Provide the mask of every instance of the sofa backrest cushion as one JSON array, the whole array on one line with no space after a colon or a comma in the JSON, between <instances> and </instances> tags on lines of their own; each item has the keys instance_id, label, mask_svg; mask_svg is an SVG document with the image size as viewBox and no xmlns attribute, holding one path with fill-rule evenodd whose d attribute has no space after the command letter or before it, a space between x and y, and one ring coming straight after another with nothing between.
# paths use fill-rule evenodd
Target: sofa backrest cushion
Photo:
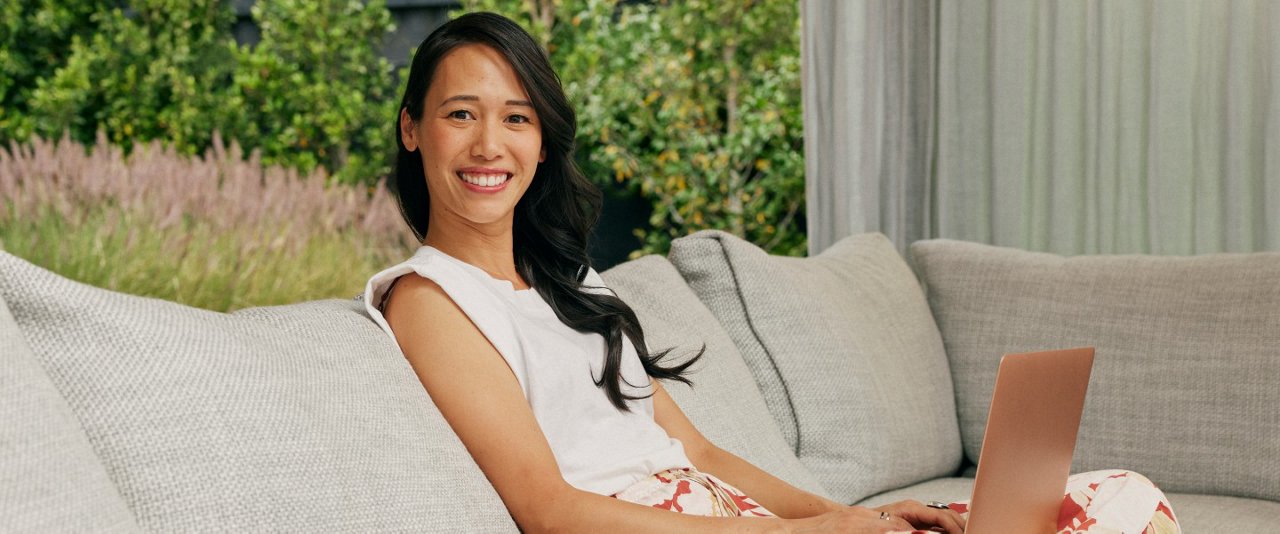
<instances>
[{"instance_id":1,"label":"sofa backrest cushion","mask_svg":"<svg viewBox=\"0 0 1280 534\"><path fill-rule=\"evenodd\" d=\"M467 529L481 531L516 529L499 498L435 407L393 342L368 318L359 302L330 300L218 313L108 291L67 280L8 254L0 253L0 290L35 357L62 394L140 526L149 531L174 532L199 530L347 532Z\"/></svg>"},{"instance_id":2,"label":"sofa backrest cushion","mask_svg":"<svg viewBox=\"0 0 1280 534\"><path fill-rule=\"evenodd\" d=\"M723 232L705 231L672 242L671 261L737 344L775 417L796 454L836 500L853 503L873 494L957 472L962 457L949 370L940 337L916 278L886 237L877 233L848 237L814 258L772 257L754 245Z\"/></svg>"},{"instance_id":3,"label":"sofa backrest cushion","mask_svg":"<svg viewBox=\"0 0 1280 534\"><path fill-rule=\"evenodd\" d=\"M665 382L664 387L702 434L715 444L795 486L820 495L826 494L820 483L798 460L771 418L751 374L734 344L709 311L695 296L672 265L662 256L651 255L619 265L601 274L607 285L637 313L650 351L672 349L667 358L678 362L697 353L705 345L705 352L687 376L694 382L693 387L676 382Z\"/></svg>"},{"instance_id":4,"label":"sofa backrest cushion","mask_svg":"<svg viewBox=\"0 0 1280 534\"><path fill-rule=\"evenodd\" d=\"M952 368L965 451L969 458L978 459L998 360L1002 354L1079 346L1096 346L1096 356L1072 469L1128 468L1144 473L1166 491L1231 495L1280 501L1280 321L1280 253L1206 255L1197 257L1117 256L1067 257L947 240L917 242L911 248L944 339Z\"/></svg>"},{"instance_id":5,"label":"sofa backrest cushion","mask_svg":"<svg viewBox=\"0 0 1280 534\"><path fill-rule=\"evenodd\" d=\"M139 530L132 514L94 452L79 422L48 376L32 354L1 295L0 298L0 511L0 532L130 532Z\"/></svg>"}]
</instances>

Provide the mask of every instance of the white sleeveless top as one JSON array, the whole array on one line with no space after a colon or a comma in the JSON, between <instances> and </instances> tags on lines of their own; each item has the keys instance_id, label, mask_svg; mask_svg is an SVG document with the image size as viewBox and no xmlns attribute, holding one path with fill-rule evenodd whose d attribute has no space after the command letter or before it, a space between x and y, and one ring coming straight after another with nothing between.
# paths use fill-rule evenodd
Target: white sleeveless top
<instances>
[{"instance_id":1,"label":"white sleeveless top","mask_svg":"<svg viewBox=\"0 0 1280 534\"><path fill-rule=\"evenodd\" d=\"M431 247L422 245L410 259L377 273L368 281L363 297L368 314L395 340L394 336L380 310L389 287L400 276L414 272L437 283L499 352L514 373L566 481L578 489L610 496L649 476L666 469L691 466L680 442L671 438L654 420L652 398L628 401L629 413L616 409L593 380L601 376L606 347L604 336L579 332L567 327L534 289L516 290L510 282L493 278L484 271ZM622 391L631 397L651 394L650 381L630 340L623 336ZM583 283L591 292L609 293L599 275L590 269Z\"/></svg>"}]
</instances>

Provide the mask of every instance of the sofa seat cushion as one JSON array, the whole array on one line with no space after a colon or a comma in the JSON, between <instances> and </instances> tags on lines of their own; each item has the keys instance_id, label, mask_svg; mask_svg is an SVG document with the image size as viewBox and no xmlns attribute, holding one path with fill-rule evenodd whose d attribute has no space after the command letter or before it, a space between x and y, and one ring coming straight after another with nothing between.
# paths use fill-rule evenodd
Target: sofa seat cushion
<instances>
[{"instance_id":1,"label":"sofa seat cushion","mask_svg":"<svg viewBox=\"0 0 1280 534\"><path fill-rule=\"evenodd\" d=\"M238 532L285 531L316 532L423 531L465 528L477 531L516 530L501 501L437 410L393 342L364 314L361 302L330 300L218 313L107 291L65 279L11 255L0 253L0 291L38 362L67 403L105 469L143 529L162 533L213 529Z\"/></svg>"},{"instance_id":2,"label":"sofa seat cushion","mask_svg":"<svg viewBox=\"0 0 1280 534\"><path fill-rule=\"evenodd\" d=\"M953 502L968 500L971 496L974 479L962 477L944 477L923 482L902 488L892 490L875 495L856 503L861 506L874 507L904 500L914 500L925 503L932 501Z\"/></svg>"},{"instance_id":3,"label":"sofa seat cushion","mask_svg":"<svg viewBox=\"0 0 1280 534\"><path fill-rule=\"evenodd\" d=\"M1276 518L1280 516L1280 503L1264 500L1234 497L1194 494L1166 493L1184 534L1208 534L1220 532L1274 532L1276 528ZM973 478L941 478L883 493L864 500L859 505L873 507L908 499L923 502L934 500L949 502L967 500L972 492Z\"/></svg>"},{"instance_id":4,"label":"sofa seat cushion","mask_svg":"<svg viewBox=\"0 0 1280 534\"><path fill-rule=\"evenodd\" d=\"M705 345L705 353L686 376L694 382L693 387L677 382L665 382L664 387L701 433L713 443L797 487L821 495L827 494L820 483L797 459L772 419L750 373L738 350L711 313L697 298L667 259L661 256L651 255L619 265L601 274L607 284L638 315L650 351L671 349L667 361L680 361L694 354Z\"/></svg>"},{"instance_id":5,"label":"sofa seat cushion","mask_svg":"<svg viewBox=\"0 0 1280 534\"><path fill-rule=\"evenodd\" d=\"M1114 256L1065 257L949 240L921 241L911 247L951 362L965 452L971 460L978 458L998 362L1001 354L1080 346L1096 346L1096 356L1074 458L1073 471L1120 468L1141 472L1167 491L1280 500L1280 336L1280 253L1206 255L1194 257Z\"/></svg>"},{"instance_id":6,"label":"sofa seat cushion","mask_svg":"<svg viewBox=\"0 0 1280 534\"><path fill-rule=\"evenodd\" d=\"M724 232L704 231L674 241L670 255L672 262L734 340L758 383L771 412L798 456L836 500L852 502L885 490L957 472L962 457L949 369L940 337L917 279L884 235L868 234L846 238L814 258L772 257L754 245Z\"/></svg>"},{"instance_id":7,"label":"sofa seat cushion","mask_svg":"<svg viewBox=\"0 0 1280 534\"><path fill-rule=\"evenodd\" d=\"M75 415L29 349L4 300L0 295L0 448L0 525L0 532L133 532L139 529L134 517L93 450Z\"/></svg>"}]
</instances>

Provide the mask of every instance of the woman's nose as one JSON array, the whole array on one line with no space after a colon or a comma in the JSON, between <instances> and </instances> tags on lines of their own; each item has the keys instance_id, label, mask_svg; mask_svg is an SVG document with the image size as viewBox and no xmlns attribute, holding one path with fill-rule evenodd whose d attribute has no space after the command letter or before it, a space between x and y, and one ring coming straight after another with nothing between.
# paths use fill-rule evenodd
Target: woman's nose
<instances>
[{"instance_id":1,"label":"woman's nose","mask_svg":"<svg viewBox=\"0 0 1280 534\"><path fill-rule=\"evenodd\" d=\"M501 145L500 140L501 132L500 127L496 126L490 125L485 121L479 121L476 126L475 137L472 144L471 151L471 156L489 160L496 159L501 156Z\"/></svg>"}]
</instances>

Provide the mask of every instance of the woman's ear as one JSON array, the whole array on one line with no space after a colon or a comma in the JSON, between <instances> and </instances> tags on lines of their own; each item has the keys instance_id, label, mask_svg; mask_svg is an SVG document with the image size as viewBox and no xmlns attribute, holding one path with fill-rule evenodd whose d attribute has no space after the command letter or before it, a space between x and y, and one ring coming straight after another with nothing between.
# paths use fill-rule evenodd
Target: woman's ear
<instances>
[{"instance_id":1,"label":"woman's ear","mask_svg":"<svg viewBox=\"0 0 1280 534\"><path fill-rule=\"evenodd\" d=\"M411 152L418 150L418 145L415 126L417 125L408 114L407 108L401 108L400 113L400 130L402 142L406 149Z\"/></svg>"},{"instance_id":2,"label":"woman's ear","mask_svg":"<svg viewBox=\"0 0 1280 534\"><path fill-rule=\"evenodd\" d=\"M546 150L547 149L543 148L540 151L539 160L538 160L540 163L545 162L546 154Z\"/></svg>"}]
</instances>

